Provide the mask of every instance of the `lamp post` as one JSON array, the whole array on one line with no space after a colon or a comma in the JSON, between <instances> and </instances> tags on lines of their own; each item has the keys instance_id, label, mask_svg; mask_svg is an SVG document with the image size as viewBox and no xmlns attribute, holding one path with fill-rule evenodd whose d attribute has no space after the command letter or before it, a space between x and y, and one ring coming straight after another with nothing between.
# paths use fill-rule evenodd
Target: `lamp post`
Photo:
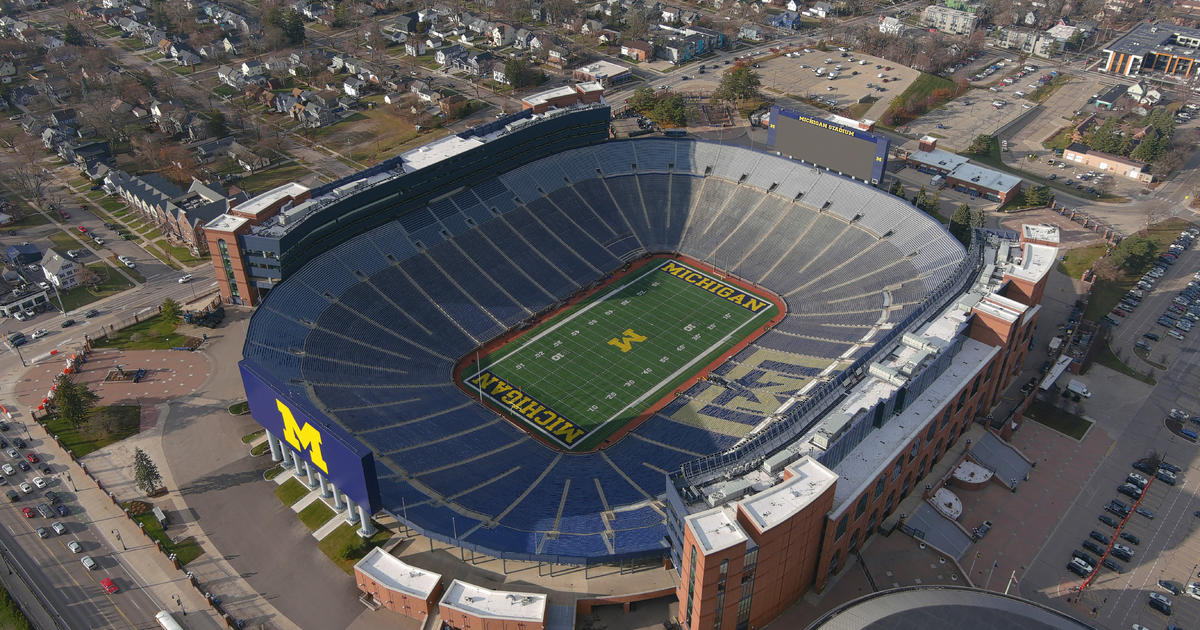
<instances>
[{"instance_id":1,"label":"lamp post","mask_svg":"<svg viewBox=\"0 0 1200 630\"><path fill-rule=\"evenodd\" d=\"M111 531L115 536L118 541L121 545L123 550L128 550L120 534L116 529L112 529Z\"/></svg>"}]
</instances>

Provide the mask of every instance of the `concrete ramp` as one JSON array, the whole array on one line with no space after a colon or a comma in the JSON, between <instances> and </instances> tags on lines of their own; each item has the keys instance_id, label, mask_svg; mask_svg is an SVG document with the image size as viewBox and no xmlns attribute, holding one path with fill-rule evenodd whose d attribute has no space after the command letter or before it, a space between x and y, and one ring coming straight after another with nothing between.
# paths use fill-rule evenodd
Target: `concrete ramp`
<instances>
[{"instance_id":1,"label":"concrete ramp","mask_svg":"<svg viewBox=\"0 0 1200 630\"><path fill-rule=\"evenodd\" d=\"M983 466L993 471L1001 482L1008 486L1013 487L1023 481L1031 466L1030 462L1023 457L1014 447L988 431L976 441L972 446L969 453L974 460Z\"/></svg>"},{"instance_id":2,"label":"concrete ramp","mask_svg":"<svg viewBox=\"0 0 1200 630\"><path fill-rule=\"evenodd\" d=\"M950 555L956 560L961 559L972 542L971 538L956 524L940 514L935 508L926 502L922 502L914 513L907 518L902 526L903 531L917 539L925 542Z\"/></svg>"}]
</instances>

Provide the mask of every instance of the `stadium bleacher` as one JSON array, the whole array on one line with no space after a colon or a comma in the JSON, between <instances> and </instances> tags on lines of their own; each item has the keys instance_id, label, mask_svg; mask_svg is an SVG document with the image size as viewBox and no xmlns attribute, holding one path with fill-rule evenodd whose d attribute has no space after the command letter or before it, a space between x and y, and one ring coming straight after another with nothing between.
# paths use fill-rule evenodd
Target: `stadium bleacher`
<instances>
[{"instance_id":1,"label":"stadium bleacher","mask_svg":"<svg viewBox=\"0 0 1200 630\"><path fill-rule=\"evenodd\" d=\"M758 384L811 378L821 370L809 358L831 360L845 353L884 316L884 291L898 308L888 316L894 323L917 308L965 255L958 243L929 217L885 192L788 160L742 148L690 140L658 138L604 143L547 157L451 195L354 238L317 257L271 291L252 320L243 355L282 383L303 382L340 424L375 450L381 495L387 509L433 537L497 556L579 563L660 553L664 547L663 514L652 502L663 490L664 474L693 459L728 449L739 439L727 427L751 427L763 418L744 407L749 400L771 401L779 393L755 390ZM453 364L505 329L515 327L635 256L650 252L679 252L712 263L785 297L790 314L714 372L729 380L698 383L606 449L595 453L565 454L550 449L452 384Z\"/></svg>"}]
</instances>

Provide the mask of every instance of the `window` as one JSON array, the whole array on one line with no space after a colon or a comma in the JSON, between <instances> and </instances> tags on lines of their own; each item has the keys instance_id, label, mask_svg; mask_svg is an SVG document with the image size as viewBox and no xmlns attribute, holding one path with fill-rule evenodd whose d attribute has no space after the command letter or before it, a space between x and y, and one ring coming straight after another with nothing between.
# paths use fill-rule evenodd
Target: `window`
<instances>
[{"instance_id":1,"label":"window","mask_svg":"<svg viewBox=\"0 0 1200 630\"><path fill-rule=\"evenodd\" d=\"M911 448L908 460L911 463L917 457L920 445L920 439L915 440Z\"/></svg>"},{"instance_id":2,"label":"window","mask_svg":"<svg viewBox=\"0 0 1200 630\"><path fill-rule=\"evenodd\" d=\"M926 433L925 438L925 442L932 442L937 427L935 424L931 423Z\"/></svg>"},{"instance_id":3,"label":"window","mask_svg":"<svg viewBox=\"0 0 1200 630\"><path fill-rule=\"evenodd\" d=\"M839 540L845 533L847 527L848 519L848 515L844 515L839 521L836 528L835 535L835 540Z\"/></svg>"},{"instance_id":4,"label":"window","mask_svg":"<svg viewBox=\"0 0 1200 630\"><path fill-rule=\"evenodd\" d=\"M967 391L964 390L961 394L957 401L955 411L961 410L965 402L967 395Z\"/></svg>"},{"instance_id":5,"label":"window","mask_svg":"<svg viewBox=\"0 0 1200 630\"><path fill-rule=\"evenodd\" d=\"M971 388L970 395L973 396L977 393L981 379L978 375L974 380Z\"/></svg>"},{"instance_id":6,"label":"window","mask_svg":"<svg viewBox=\"0 0 1200 630\"><path fill-rule=\"evenodd\" d=\"M943 414L941 421L941 426L945 426L949 423L951 415L951 410L948 406Z\"/></svg>"},{"instance_id":7,"label":"window","mask_svg":"<svg viewBox=\"0 0 1200 630\"><path fill-rule=\"evenodd\" d=\"M892 478L893 481L899 478L902 473L903 463L903 459L898 459L895 464L893 469Z\"/></svg>"},{"instance_id":8,"label":"window","mask_svg":"<svg viewBox=\"0 0 1200 630\"><path fill-rule=\"evenodd\" d=\"M865 512L868 498L866 494L862 495L857 503L855 513L855 518L856 520L862 516Z\"/></svg>"},{"instance_id":9,"label":"window","mask_svg":"<svg viewBox=\"0 0 1200 630\"><path fill-rule=\"evenodd\" d=\"M721 561L720 568L720 575L727 575L728 571L728 560L726 559Z\"/></svg>"},{"instance_id":10,"label":"window","mask_svg":"<svg viewBox=\"0 0 1200 630\"><path fill-rule=\"evenodd\" d=\"M884 490L885 484L885 479L881 477L877 482L875 486L873 498L879 498L882 494Z\"/></svg>"}]
</instances>

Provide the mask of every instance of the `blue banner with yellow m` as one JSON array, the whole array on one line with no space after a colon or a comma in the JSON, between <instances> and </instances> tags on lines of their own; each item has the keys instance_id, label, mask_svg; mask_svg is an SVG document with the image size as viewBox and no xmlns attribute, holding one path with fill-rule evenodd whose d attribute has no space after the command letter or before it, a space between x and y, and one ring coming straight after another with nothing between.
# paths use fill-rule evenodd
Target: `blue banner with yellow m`
<instances>
[{"instance_id":1,"label":"blue banner with yellow m","mask_svg":"<svg viewBox=\"0 0 1200 630\"><path fill-rule=\"evenodd\" d=\"M374 512L381 508L373 453L346 431L313 408L307 400L296 400L282 393L283 389L272 384L269 378L259 373L243 360L239 365L251 413L254 419L295 454L325 476L352 500Z\"/></svg>"}]
</instances>

